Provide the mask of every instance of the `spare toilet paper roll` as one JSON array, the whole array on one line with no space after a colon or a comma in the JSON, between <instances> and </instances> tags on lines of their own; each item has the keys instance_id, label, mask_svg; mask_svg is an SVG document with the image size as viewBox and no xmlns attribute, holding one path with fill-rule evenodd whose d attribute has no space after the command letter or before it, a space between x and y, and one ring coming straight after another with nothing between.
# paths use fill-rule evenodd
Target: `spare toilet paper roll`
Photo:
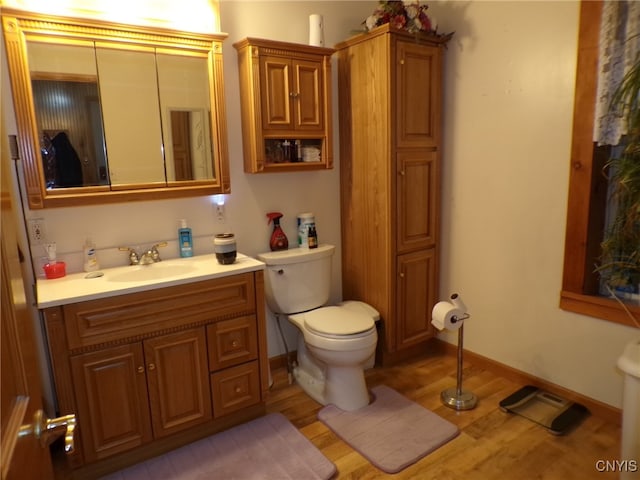
<instances>
[{"instance_id":1,"label":"spare toilet paper roll","mask_svg":"<svg viewBox=\"0 0 640 480\"><path fill-rule=\"evenodd\" d=\"M313 14L309 16L309 45L316 46L324 47L324 35L323 16L318 14Z\"/></svg>"},{"instance_id":2,"label":"spare toilet paper roll","mask_svg":"<svg viewBox=\"0 0 640 480\"><path fill-rule=\"evenodd\" d=\"M436 303L432 311L432 324L439 330L447 329L448 330L456 330L460 328L464 322L463 318L464 312L451 303L444 301Z\"/></svg>"},{"instance_id":3,"label":"spare toilet paper roll","mask_svg":"<svg viewBox=\"0 0 640 480\"><path fill-rule=\"evenodd\" d=\"M466 306L460 297L459 294L455 293L451 295L451 303L456 307L464 312L468 311Z\"/></svg>"}]
</instances>

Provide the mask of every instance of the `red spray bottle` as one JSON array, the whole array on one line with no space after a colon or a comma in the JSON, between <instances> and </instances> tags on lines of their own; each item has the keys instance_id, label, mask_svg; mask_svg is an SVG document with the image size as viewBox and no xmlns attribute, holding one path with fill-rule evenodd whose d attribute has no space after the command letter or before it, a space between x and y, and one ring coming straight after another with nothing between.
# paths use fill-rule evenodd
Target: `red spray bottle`
<instances>
[{"instance_id":1,"label":"red spray bottle","mask_svg":"<svg viewBox=\"0 0 640 480\"><path fill-rule=\"evenodd\" d=\"M274 226L272 234L270 240L270 248L272 251L281 250L286 250L288 247L288 240L284 232L280 226L280 218L284 215L279 212L271 212L266 214L269 219L268 223L269 225L272 221Z\"/></svg>"}]
</instances>

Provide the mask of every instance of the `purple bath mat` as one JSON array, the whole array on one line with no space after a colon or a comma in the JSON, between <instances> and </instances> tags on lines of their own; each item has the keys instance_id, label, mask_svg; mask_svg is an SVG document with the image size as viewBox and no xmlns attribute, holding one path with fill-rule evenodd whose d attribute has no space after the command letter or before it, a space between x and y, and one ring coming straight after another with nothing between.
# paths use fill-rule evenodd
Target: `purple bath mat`
<instances>
[{"instance_id":1,"label":"purple bath mat","mask_svg":"<svg viewBox=\"0 0 640 480\"><path fill-rule=\"evenodd\" d=\"M336 473L336 466L330 461L280 413L272 413L188 445L107 476L102 480L211 480L220 479L229 480L272 479L293 480L308 479L327 480Z\"/></svg>"},{"instance_id":2,"label":"purple bath mat","mask_svg":"<svg viewBox=\"0 0 640 480\"><path fill-rule=\"evenodd\" d=\"M318 412L318 418L338 436L371 462L375 466L387 473L396 473L422 458L458 435L459 431L457 426L443 419L434 413L413 402L387 386L381 385L370 390L375 399L370 405L355 411L344 411L333 405L327 405Z\"/></svg>"}]
</instances>

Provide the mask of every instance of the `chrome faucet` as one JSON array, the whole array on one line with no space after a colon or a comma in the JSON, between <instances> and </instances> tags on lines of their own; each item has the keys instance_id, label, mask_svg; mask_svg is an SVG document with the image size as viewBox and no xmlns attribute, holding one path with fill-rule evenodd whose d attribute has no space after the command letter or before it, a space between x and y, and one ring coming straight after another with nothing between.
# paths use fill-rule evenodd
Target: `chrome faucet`
<instances>
[{"instance_id":1,"label":"chrome faucet","mask_svg":"<svg viewBox=\"0 0 640 480\"><path fill-rule=\"evenodd\" d=\"M119 247L119 251L127 251L129 254L129 259L130 265L149 265L155 263L162 261L161 260L158 248L167 246L167 241L155 244L147 250L141 255L136 252L133 248L129 247Z\"/></svg>"}]
</instances>

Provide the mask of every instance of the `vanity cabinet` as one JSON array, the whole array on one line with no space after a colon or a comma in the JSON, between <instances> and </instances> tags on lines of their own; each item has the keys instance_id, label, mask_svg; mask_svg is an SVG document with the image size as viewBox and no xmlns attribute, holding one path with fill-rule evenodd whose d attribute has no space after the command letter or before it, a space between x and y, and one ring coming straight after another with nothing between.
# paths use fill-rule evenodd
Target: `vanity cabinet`
<instances>
[{"instance_id":1,"label":"vanity cabinet","mask_svg":"<svg viewBox=\"0 0 640 480\"><path fill-rule=\"evenodd\" d=\"M206 421L212 418L207 369L206 344L204 327L179 333L151 338L142 342L71 356L72 376L77 403L77 416L83 419L83 446L87 461L98 460L149 442L153 438L159 438Z\"/></svg>"},{"instance_id":2,"label":"vanity cabinet","mask_svg":"<svg viewBox=\"0 0 640 480\"><path fill-rule=\"evenodd\" d=\"M139 454L141 459L149 451L176 446L263 414L268 386L268 367L264 310L263 271L257 271L209 280L47 308L44 315L60 412L77 413L81 448L72 457L72 464L77 467L113 457L118 454Z\"/></svg>"},{"instance_id":3,"label":"vanity cabinet","mask_svg":"<svg viewBox=\"0 0 640 480\"><path fill-rule=\"evenodd\" d=\"M338 85L341 114L340 139L343 297L368 302L380 312L384 324L377 359L386 364L393 363L420 351L433 333L431 310L437 299L439 240L442 69L443 53L447 38L425 34L413 35L387 24L338 44Z\"/></svg>"},{"instance_id":4,"label":"vanity cabinet","mask_svg":"<svg viewBox=\"0 0 640 480\"><path fill-rule=\"evenodd\" d=\"M244 160L245 172L252 173L332 168L331 56L334 49L251 38L247 38L233 45L237 49L240 81Z\"/></svg>"}]
</instances>

